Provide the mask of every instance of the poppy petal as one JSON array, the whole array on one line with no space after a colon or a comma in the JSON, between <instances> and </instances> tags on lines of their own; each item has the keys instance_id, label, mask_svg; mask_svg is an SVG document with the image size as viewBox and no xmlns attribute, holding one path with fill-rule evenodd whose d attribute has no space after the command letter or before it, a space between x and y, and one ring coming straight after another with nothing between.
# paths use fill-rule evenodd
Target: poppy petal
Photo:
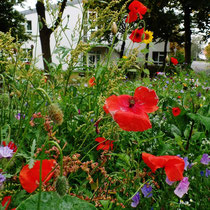
<instances>
[{"instance_id":1,"label":"poppy petal","mask_svg":"<svg viewBox=\"0 0 210 210\"><path fill-rule=\"evenodd\" d=\"M164 167L165 163L166 165L166 160L160 156L161 157L157 157L151 154L147 153L142 152L144 153L142 153L142 158L143 160L152 171L153 173L157 170L156 169Z\"/></svg>"},{"instance_id":2,"label":"poppy petal","mask_svg":"<svg viewBox=\"0 0 210 210\"><path fill-rule=\"evenodd\" d=\"M119 111L115 113L113 117L116 122L117 122L120 127L121 128L126 131L141 131L141 132L151 128L152 126L149 119L148 115L146 113L142 112L138 114L133 113L132 111L128 112Z\"/></svg>"},{"instance_id":3,"label":"poppy petal","mask_svg":"<svg viewBox=\"0 0 210 210\"><path fill-rule=\"evenodd\" d=\"M5 207L5 210L7 210L11 202L11 198L12 198L12 196L5 196L3 199L1 203L3 207ZM7 205L5 206L5 204ZM7 204L6 204L7 203Z\"/></svg>"},{"instance_id":4,"label":"poppy petal","mask_svg":"<svg viewBox=\"0 0 210 210\"><path fill-rule=\"evenodd\" d=\"M36 190L36 189L39 185L39 181L40 179L39 175L40 167L40 160L37 160L34 165L33 168L29 169L29 165L25 165L20 172L19 178L22 186L28 193L31 193ZM45 183L49 181L53 175L53 172L51 172L56 162L56 161L52 159L50 160L43 160L42 163L42 181Z\"/></svg>"},{"instance_id":5,"label":"poppy petal","mask_svg":"<svg viewBox=\"0 0 210 210\"><path fill-rule=\"evenodd\" d=\"M148 89L147 87L141 86L137 88L136 88L134 96L135 99L137 99L137 102L135 107L143 109L145 112L150 113L156 111L158 108L157 104L159 99L154 90Z\"/></svg>"},{"instance_id":6,"label":"poppy petal","mask_svg":"<svg viewBox=\"0 0 210 210\"><path fill-rule=\"evenodd\" d=\"M185 165L184 160L176 156L173 156L173 159L167 161L167 163L165 167L165 172L167 176L170 181L181 181L183 178L183 173Z\"/></svg>"},{"instance_id":7,"label":"poppy petal","mask_svg":"<svg viewBox=\"0 0 210 210\"><path fill-rule=\"evenodd\" d=\"M113 116L116 112L117 111L119 110L124 111L128 111L129 109L129 101L132 97L129 95L121 95L119 96L113 95L109 97L108 97L105 102L104 109L107 114L107 110L108 112L109 113Z\"/></svg>"},{"instance_id":8,"label":"poppy petal","mask_svg":"<svg viewBox=\"0 0 210 210\"><path fill-rule=\"evenodd\" d=\"M101 142L105 142L106 139L102 137L98 137L94 140L100 143Z\"/></svg>"}]
</instances>

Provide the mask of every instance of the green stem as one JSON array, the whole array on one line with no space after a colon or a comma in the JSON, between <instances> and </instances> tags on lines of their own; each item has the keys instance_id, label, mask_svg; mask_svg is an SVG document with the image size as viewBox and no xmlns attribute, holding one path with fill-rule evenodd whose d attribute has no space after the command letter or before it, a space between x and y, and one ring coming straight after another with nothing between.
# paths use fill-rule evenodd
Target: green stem
<instances>
[{"instance_id":1,"label":"green stem","mask_svg":"<svg viewBox=\"0 0 210 210\"><path fill-rule=\"evenodd\" d=\"M5 93L5 80L3 75L1 73L0 75L1 76L3 83L3 93Z\"/></svg>"},{"instance_id":2,"label":"green stem","mask_svg":"<svg viewBox=\"0 0 210 210\"><path fill-rule=\"evenodd\" d=\"M53 141L49 141L49 144L53 144L59 149L60 155L60 176L63 176L63 154L62 150L60 146L57 142Z\"/></svg>"},{"instance_id":3,"label":"green stem","mask_svg":"<svg viewBox=\"0 0 210 210\"><path fill-rule=\"evenodd\" d=\"M39 186L39 192L38 199L37 210L40 210L41 198L41 193L42 179L42 158L40 161L40 171L39 175L40 179Z\"/></svg>"},{"instance_id":4,"label":"green stem","mask_svg":"<svg viewBox=\"0 0 210 210\"><path fill-rule=\"evenodd\" d=\"M46 91L42 88L38 88L34 90L39 91L43 93L46 97L50 105L51 103L52 105L52 102L49 96Z\"/></svg>"},{"instance_id":5,"label":"green stem","mask_svg":"<svg viewBox=\"0 0 210 210\"><path fill-rule=\"evenodd\" d=\"M139 191L146 183L150 183L152 181L150 180L151 181L148 180L140 186L134 194L135 195L133 195L128 199L124 202L126 203L132 199L136 194L138 191L139 193Z\"/></svg>"}]
</instances>

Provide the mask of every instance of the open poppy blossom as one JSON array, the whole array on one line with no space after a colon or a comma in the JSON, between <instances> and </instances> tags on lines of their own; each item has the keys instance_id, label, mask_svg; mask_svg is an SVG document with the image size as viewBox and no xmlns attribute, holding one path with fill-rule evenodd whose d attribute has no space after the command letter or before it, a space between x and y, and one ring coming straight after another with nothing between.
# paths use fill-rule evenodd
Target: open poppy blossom
<instances>
[{"instance_id":1,"label":"open poppy blossom","mask_svg":"<svg viewBox=\"0 0 210 210\"><path fill-rule=\"evenodd\" d=\"M12 152L16 152L17 150L17 146L11 141L7 144L9 145L6 145L6 142L4 141L2 142L3 146L7 146L11 149L12 150L14 151Z\"/></svg>"},{"instance_id":2,"label":"open poppy blossom","mask_svg":"<svg viewBox=\"0 0 210 210\"><path fill-rule=\"evenodd\" d=\"M142 37L144 33L144 28L140 29L137 29L133 30L130 36L129 37L133 42L137 42L138 43L142 41Z\"/></svg>"},{"instance_id":3,"label":"open poppy blossom","mask_svg":"<svg viewBox=\"0 0 210 210\"><path fill-rule=\"evenodd\" d=\"M147 7L145 6L140 2L136 0L135 0L128 6L130 7L128 7L130 11L128 15L128 17L127 17L125 22L127 23L131 23L137 20L138 19L138 15L141 20L143 18L142 14L143 15L146 13L147 9Z\"/></svg>"},{"instance_id":4,"label":"open poppy blossom","mask_svg":"<svg viewBox=\"0 0 210 210\"><path fill-rule=\"evenodd\" d=\"M121 128L126 131L143 131L151 128L152 126L148 117L147 113L151 113L157 110L158 108L157 104L158 102L158 98L154 90L149 89L146 87L141 86L137 88L136 89L134 95L135 96L125 95L121 95L119 96L113 95L107 98L103 107L104 111L108 114L109 112L116 123L117 122L120 127Z\"/></svg>"},{"instance_id":5,"label":"open poppy blossom","mask_svg":"<svg viewBox=\"0 0 210 210\"><path fill-rule=\"evenodd\" d=\"M183 179L183 175L185 164L184 160L181 158L177 156L168 156L170 155L164 156L156 156L146 153L142 153L142 158L143 160L152 171L153 173L159 168L165 168L165 172L167 176L170 181L179 181Z\"/></svg>"},{"instance_id":6,"label":"open poppy blossom","mask_svg":"<svg viewBox=\"0 0 210 210\"><path fill-rule=\"evenodd\" d=\"M94 140L100 143L97 147L96 149L97 151L101 149L104 150L113 150L113 142L115 141L106 140L106 139L102 137L98 137Z\"/></svg>"},{"instance_id":7,"label":"open poppy blossom","mask_svg":"<svg viewBox=\"0 0 210 210\"><path fill-rule=\"evenodd\" d=\"M181 111L182 110L178 107L174 107L173 109L172 107L172 113L175 117L179 115L180 115Z\"/></svg>"},{"instance_id":8,"label":"open poppy blossom","mask_svg":"<svg viewBox=\"0 0 210 210\"><path fill-rule=\"evenodd\" d=\"M40 160L37 160L34 165L33 168L29 169L29 165L25 165L20 172L19 179L22 186L28 193L31 193L36 190L39 185L40 177ZM52 177L54 173L55 172L51 172L54 167L56 163L56 161L52 159L50 160L49 160L46 159L42 161L42 181L43 183L47 183Z\"/></svg>"},{"instance_id":9,"label":"open poppy blossom","mask_svg":"<svg viewBox=\"0 0 210 210\"><path fill-rule=\"evenodd\" d=\"M93 77L89 79L89 82L88 82L91 87L97 84L95 82L95 77Z\"/></svg>"},{"instance_id":10,"label":"open poppy blossom","mask_svg":"<svg viewBox=\"0 0 210 210\"><path fill-rule=\"evenodd\" d=\"M179 64L178 63L178 60L176 58L172 57L171 58L171 62L175 65Z\"/></svg>"}]
</instances>

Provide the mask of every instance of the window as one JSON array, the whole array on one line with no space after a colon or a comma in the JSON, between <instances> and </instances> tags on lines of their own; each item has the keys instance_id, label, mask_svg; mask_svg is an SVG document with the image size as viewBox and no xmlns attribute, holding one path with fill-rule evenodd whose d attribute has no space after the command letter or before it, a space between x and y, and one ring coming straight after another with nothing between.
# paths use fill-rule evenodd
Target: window
<instances>
[{"instance_id":1,"label":"window","mask_svg":"<svg viewBox=\"0 0 210 210\"><path fill-rule=\"evenodd\" d=\"M101 56L99 52L89 52L87 58L87 63L88 67L92 67L95 68L99 62L101 57Z\"/></svg>"},{"instance_id":2,"label":"window","mask_svg":"<svg viewBox=\"0 0 210 210\"><path fill-rule=\"evenodd\" d=\"M28 33L32 33L32 21L31 20L27 20L26 25L26 32Z\"/></svg>"},{"instance_id":3,"label":"window","mask_svg":"<svg viewBox=\"0 0 210 210\"><path fill-rule=\"evenodd\" d=\"M24 53L24 57L23 61L26 62L30 62L32 58L33 53L32 55L32 49L28 48L25 48L23 49Z\"/></svg>"},{"instance_id":4,"label":"window","mask_svg":"<svg viewBox=\"0 0 210 210\"><path fill-rule=\"evenodd\" d=\"M89 10L87 13L86 18L85 16L84 27L84 38L83 36L84 41L86 41L91 38L91 35L99 29L97 28L99 27L95 26L96 27L92 26L96 20L97 18L97 13L94 11Z\"/></svg>"},{"instance_id":5,"label":"window","mask_svg":"<svg viewBox=\"0 0 210 210\"><path fill-rule=\"evenodd\" d=\"M164 58L164 52L153 52L152 57L153 61L154 59L154 64L160 65L163 64Z\"/></svg>"}]
</instances>

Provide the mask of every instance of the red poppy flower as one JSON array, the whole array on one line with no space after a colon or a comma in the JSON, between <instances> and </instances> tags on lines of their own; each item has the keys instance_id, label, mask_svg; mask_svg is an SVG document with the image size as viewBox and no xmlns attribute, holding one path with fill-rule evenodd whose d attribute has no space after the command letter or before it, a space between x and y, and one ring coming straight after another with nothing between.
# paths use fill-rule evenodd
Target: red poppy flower
<instances>
[{"instance_id":1,"label":"red poppy flower","mask_svg":"<svg viewBox=\"0 0 210 210\"><path fill-rule=\"evenodd\" d=\"M179 64L178 63L178 60L176 58L172 57L171 58L171 62L175 65Z\"/></svg>"},{"instance_id":2,"label":"red poppy flower","mask_svg":"<svg viewBox=\"0 0 210 210\"><path fill-rule=\"evenodd\" d=\"M34 165L33 168L29 169L29 166L27 165L24 166L20 172L19 179L22 186L28 193L31 193L36 190L39 185L40 175L40 160L37 160ZM56 161L52 159L50 160L43 160L42 163L42 181L43 183L47 183L52 177L54 173L55 172L51 172L54 167L56 163Z\"/></svg>"},{"instance_id":3,"label":"red poppy flower","mask_svg":"<svg viewBox=\"0 0 210 210\"><path fill-rule=\"evenodd\" d=\"M174 107L173 109L172 107L172 112L175 117L179 115L180 115L181 111L182 110L178 107Z\"/></svg>"},{"instance_id":4,"label":"red poppy flower","mask_svg":"<svg viewBox=\"0 0 210 210\"><path fill-rule=\"evenodd\" d=\"M156 111L158 108L157 104L158 102L158 98L154 90L148 89L147 87L139 86L135 91L134 96L127 95L123 95L119 96L113 95L106 99L104 107L103 107L105 112L111 114L113 118L123 130L130 131L143 131L148 129L152 127L149 118L147 114Z\"/></svg>"},{"instance_id":5,"label":"red poppy flower","mask_svg":"<svg viewBox=\"0 0 210 210\"><path fill-rule=\"evenodd\" d=\"M3 207L5 207L5 210L7 210L11 202L11 200L12 196L5 196L2 201L1 203ZM8 204L5 206L6 202Z\"/></svg>"},{"instance_id":6,"label":"red poppy flower","mask_svg":"<svg viewBox=\"0 0 210 210\"><path fill-rule=\"evenodd\" d=\"M183 179L183 173L185 165L185 164L183 159L177 156L156 156L146 153L142 153L142 158L143 160L152 171L153 173L159 168L165 168L165 172L167 176L170 181L179 181Z\"/></svg>"},{"instance_id":7,"label":"red poppy flower","mask_svg":"<svg viewBox=\"0 0 210 210\"><path fill-rule=\"evenodd\" d=\"M95 82L95 77L93 77L89 79L89 82L88 82L91 87L97 84Z\"/></svg>"},{"instance_id":8,"label":"red poppy flower","mask_svg":"<svg viewBox=\"0 0 210 210\"><path fill-rule=\"evenodd\" d=\"M135 0L129 5L129 9L130 11L127 18L126 19L126 24L127 22L130 23L135 21L138 19L138 15L141 20L143 18L142 14L143 15L146 13L147 9L148 8L141 3L141 2Z\"/></svg>"},{"instance_id":9,"label":"red poppy flower","mask_svg":"<svg viewBox=\"0 0 210 210\"><path fill-rule=\"evenodd\" d=\"M104 150L113 150L113 142L115 141L106 140L106 139L102 137L98 137L94 140L100 143L97 147L96 149L97 151L101 149Z\"/></svg>"},{"instance_id":10,"label":"red poppy flower","mask_svg":"<svg viewBox=\"0 0 210 210\"><path fill-rule=\"evenodd\" d=\"M16 152L17 150L17 146L11 141L7 144L9 145L6 145L6 142L4 141L2 142L3 146L7 146L11 149L12 150L14 151L12 152Z\"/></svg>"},{"instance_id":11,"label":"red poppy flower","mask_svg":"<svg viewBox=\"0 0 210 210\"><path fill-rule=\"evenodd\" d=\"M133 42L137 42L138 43L142 41L142 37L144 33L144 28L140 29L137 29L133 30L130 36L129 37Z\"/></svg>"}]
</instances>

